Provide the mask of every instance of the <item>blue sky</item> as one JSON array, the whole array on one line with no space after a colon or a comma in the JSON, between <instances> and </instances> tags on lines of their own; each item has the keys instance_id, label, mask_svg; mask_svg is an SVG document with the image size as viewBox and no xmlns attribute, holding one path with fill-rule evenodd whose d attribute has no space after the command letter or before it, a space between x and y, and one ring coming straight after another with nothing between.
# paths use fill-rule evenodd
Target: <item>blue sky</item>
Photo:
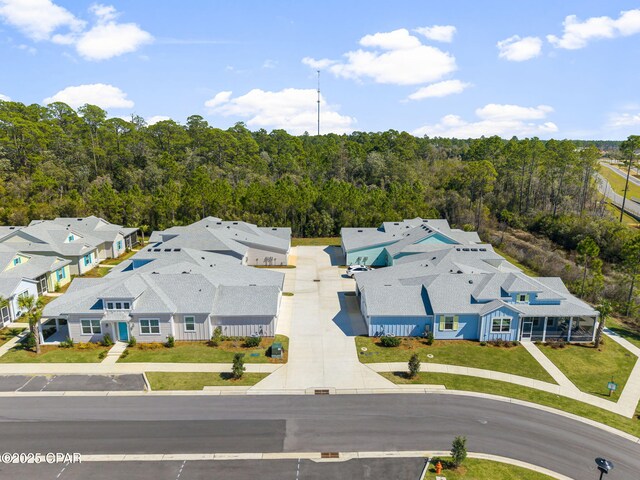
<instances>
[{"instance_id":1,"label":"blue sky","mask_svg":"<svg viewBox=\"0 0 640 480\"><path fill-rule=\"evenodd\" d=\"M64 101L75 107L87 102L100 105L114 116L143 115L150 123L169 116L182 124L190 114L201 114L214 126L226 128L242 120L252 129L284 128L292 133L315 132L315 102L316 68L321 69L322 97L322 132L403 130L419 135L473 137L488 135L551 138L621 139L640 132L640 66L637 61L640 44L640 2L614 1L386 1L166 1L152 0L92 2L53 0L0 0L0 56L3 66L0 81L0 96L24 103Z\"/></svg>"}]
</instances>

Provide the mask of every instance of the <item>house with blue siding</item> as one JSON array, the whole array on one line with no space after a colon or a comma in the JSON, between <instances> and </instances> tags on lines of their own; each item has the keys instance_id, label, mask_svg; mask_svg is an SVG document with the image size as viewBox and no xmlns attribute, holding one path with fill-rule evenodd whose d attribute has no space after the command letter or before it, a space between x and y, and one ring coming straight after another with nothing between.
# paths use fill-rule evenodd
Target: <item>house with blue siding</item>
<instances>
[{"instance_id":1,"label":"house with blue siding","mask_svg":"<svg viewBox=\"0 0 640 480\"><path fill-rule=\"evenodd\" d=\"M395 222L384 222L379 228L341 228L341 242L346 265L361 264L377 267L394 265L401 258L431 251L433 246L446 245L472 245L481 242L476 232L468 232L450 227L446 219L428 219L416 218Z\"/></svg>"},{"instance_id":2,"label":"house with blue siding","mask_svg":"<svg viewBox=\"0 0 640 480\"><path fill-rule=\"evenodd\" d=\"M400 258L393 266L355 274L356 291L369 335L425 336L432 333L436 339L460 339L486 341L501 339L507 341L542 341L561 340L575 342L591 342L594 338L598 322L598 312L589 305L570 294L560 278L530 277L495 252L490 244L433 244L420 252Z\"/></svg>"}]
</instances>

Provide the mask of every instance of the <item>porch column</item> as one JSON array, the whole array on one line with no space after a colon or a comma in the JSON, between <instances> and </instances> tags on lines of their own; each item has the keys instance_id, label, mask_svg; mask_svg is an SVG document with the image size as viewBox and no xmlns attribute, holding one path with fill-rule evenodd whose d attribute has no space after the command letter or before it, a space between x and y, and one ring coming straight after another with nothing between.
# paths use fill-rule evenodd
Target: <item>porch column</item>
<instances>
[{"instance_id":1,"label":"porch column","mask_svg":"<svg viewBox=\"0 0 640 480\"><path fill-rule=\"evenodd\" d=\"M542 342L544 343L546 339L546 337L547 321L548 317L543 317L543 327Z\"/></svg>"},{"instance_id":2,"label":"porch column","mask_svg":"<svg viewBox=\"0 0 640 480\"><path fill-rule=\"evenodd\" d=\"M597 323L599 323L599 314L594 317L594 321L592 338L592 342L595 342L595 338L597 331Z\"/></svg>"},{"instance_id":3,"label":"porch column","mask_svg":"<svg viewBox=\"0 0 640 480\"><path fill-rule=\"evenodd\" d=\"M570 317L568 332L567 337L567 342L570 342L571 338L572 327L573 323L573 317Z\"/></svg>"}]
</instances>

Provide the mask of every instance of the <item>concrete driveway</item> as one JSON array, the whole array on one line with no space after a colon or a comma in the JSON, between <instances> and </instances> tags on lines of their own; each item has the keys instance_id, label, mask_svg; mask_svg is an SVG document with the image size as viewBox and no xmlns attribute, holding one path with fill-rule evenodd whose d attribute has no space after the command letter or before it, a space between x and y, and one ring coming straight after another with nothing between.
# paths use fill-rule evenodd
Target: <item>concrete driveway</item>
<instances>
[{"instance_id":1,"label":"concrete driveway","mask_svg":"<svg viewBox=\"0 0 640 480\"><path fill-rule=\"evenodd\" d=\"M338 268L340 248L336 247L296 247L297 268L285 270L285 290L295 293L293 297L283 297L283 305L277 333L289 334L290 340L288 363L252 388L252 392L279 390L303 390L316 388L329 389L396 389L395 385L360 363L357 356L354 337L367 332L354 292L354 281L346 276L344 268Z\"/></svg>"}]
</instances>

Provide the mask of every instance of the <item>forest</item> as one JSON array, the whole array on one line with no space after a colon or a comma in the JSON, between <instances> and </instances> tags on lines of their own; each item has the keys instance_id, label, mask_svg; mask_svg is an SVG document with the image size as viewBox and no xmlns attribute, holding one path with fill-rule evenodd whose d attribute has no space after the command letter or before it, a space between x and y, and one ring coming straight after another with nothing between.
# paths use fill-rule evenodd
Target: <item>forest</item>
<instances>
[{"instance_id":1,"label":"forest","mask_svg":"<svg viewBox=\"0 0 640 480\"><path fill-rule=\"evenodd\" d=\"M529 235L527 242L549 240L548 248L561 249L566 258L590 271L585 298L596 301L608 295L620 309L634 315L637 301L623 293L633 289L638 266L633 259L633 245L640 244L638 232L614 218L599 195L594 181L601 155L620 156L620 142L485 138L475 139L418 138L407 133L395 131L291 136L285 130L251 131L241 122L228 129L215 128L200 115L191 115L183 125L168 119L148 126L142 117L111 118L98 106L86 105L75 110L63 103L25 105L17 102L0 101L0 222L6 225L24 225L35 219L69 216L97 215L115 223L141 227L145 232L191 222L208 215L272 226L290 226L295 237L325 237L338 235L342 226L376 226L383 221L417 217L441 217L461 228L478 230L483 238L494 240L518 232ZM613 274L621 292L605 292L602 277ZM594 258L579 251L587 238L599 249ZM580 276L564 272L570 283Z\"/></svg>"}]
</instances>

